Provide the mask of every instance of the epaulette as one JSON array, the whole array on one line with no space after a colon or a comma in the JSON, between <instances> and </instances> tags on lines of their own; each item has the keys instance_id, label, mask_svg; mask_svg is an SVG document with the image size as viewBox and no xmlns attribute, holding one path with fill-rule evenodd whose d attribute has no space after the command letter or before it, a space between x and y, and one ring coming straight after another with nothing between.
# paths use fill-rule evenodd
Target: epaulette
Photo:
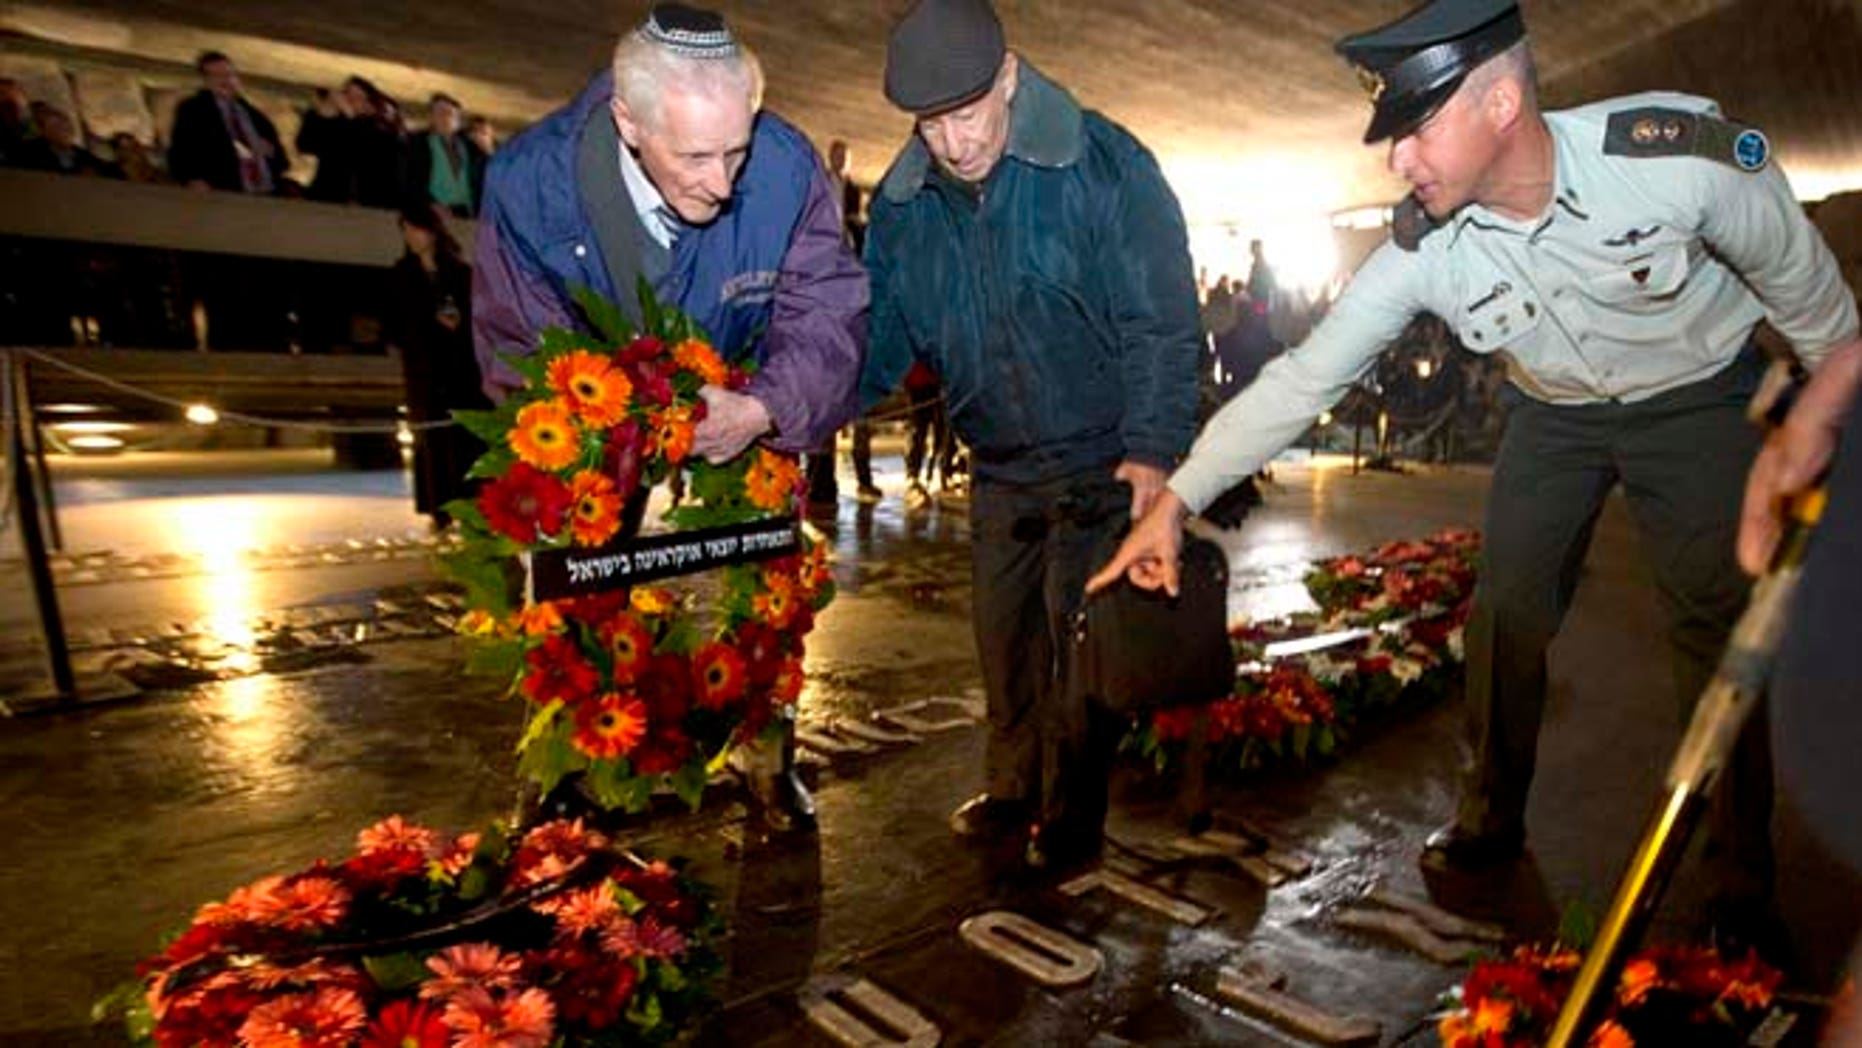
<instances>
[{"instance_id":1,"label":"epaulette","mask_svg":"<svg viewBox=\"0 0 1862 1048\"><path fill-rule=\"evenodd\" d=\"M1392 218L1392 239L1403 251L1416 252L1426 237L1439 227L1413 195L1407 196L1395 207Z\"/></svg>"},{"instance_id":2,"label":"epaulette","mask_svg":"<svg viewBox=\"0 0 1862 1048\"><path fill-rule=\"evenodd\" d=\"M1748 172L1760 172L1769 162L1771 150L1767 137L1758 129L1704 113L1661 107L1643 107L1614 112L1608 120L1604 149L1605 154L1638 158L1694 156L1716 161Z\"/></svg>"}]
</instances>

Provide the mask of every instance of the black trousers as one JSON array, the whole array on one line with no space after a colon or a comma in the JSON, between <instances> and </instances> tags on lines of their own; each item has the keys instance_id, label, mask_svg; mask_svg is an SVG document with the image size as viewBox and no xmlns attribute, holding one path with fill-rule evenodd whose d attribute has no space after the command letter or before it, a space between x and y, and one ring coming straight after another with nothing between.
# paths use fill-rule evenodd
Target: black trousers
<instances>
[{"instance_id":1,"label":"black trousers","mask_svg":"<svg viewBox=\"0 0 1862 1048\"><path fill-rule=\"evenodd\" d=\"M1546 651L1568 610L1598 515L1611 488L1621 483L1664 607L1679 714L1685 724L1748 597L1749 582L1735 563L1734 547L1745 479L1762 438L1743 415L1764 367L1750 349L1722 373L1639 403L1553 406L1520 397L1508 420L1488 500L1479 582L1467 631L1467 695L1471 757L1462 786L1458 820L1468 830L1496 830L1522 826L1548 687ZM1769 895L1773 868L1769 831L1772 797L1771 765L1763 721L1757 718L1742 738L1717 793L1709 823L1708 870L1722 896Z\"/></svg>"},{"instance_id":2,"label":"black trousers","mask_svg":"<svg viewBox=\"0 0 1862 1048\"><path fill-rule=\"evenodd\" d=\"M1065 819L1094 830L1103 823L1111 753L1104 740L1112 729L1084 710L1084 699L1067 685L1064 669L1070 618L1083 599L1084 584L1111 539L1129 523L1130 489L1112 477L1112 464L1104 468L1044 483L1006 484L979 478L972 498L974 625L988 703L987 789L993 797L1026 801L1038 808L1045 823Z\"/></svg>"}]
</instances>

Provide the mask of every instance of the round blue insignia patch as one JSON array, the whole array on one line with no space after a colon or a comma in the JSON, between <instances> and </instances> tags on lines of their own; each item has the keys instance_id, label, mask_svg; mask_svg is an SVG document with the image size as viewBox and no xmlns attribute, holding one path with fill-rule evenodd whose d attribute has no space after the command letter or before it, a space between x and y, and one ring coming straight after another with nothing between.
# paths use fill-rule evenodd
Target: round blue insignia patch
<instances>
[{"instance_id":1,"label":"round blue insignia patch","mask_svg":"<svg viewBox=\"0 0 1862 1048\"><path fill-rule=\"evenodd\" d=\"M1755 129L1749 129L1740 134L1735 141L1733 151L1735 161L1740 168L1749 172L1756 172L1764 168L1769 158L1769 141L1763 133Z\"/></svg>"}]
</instances>

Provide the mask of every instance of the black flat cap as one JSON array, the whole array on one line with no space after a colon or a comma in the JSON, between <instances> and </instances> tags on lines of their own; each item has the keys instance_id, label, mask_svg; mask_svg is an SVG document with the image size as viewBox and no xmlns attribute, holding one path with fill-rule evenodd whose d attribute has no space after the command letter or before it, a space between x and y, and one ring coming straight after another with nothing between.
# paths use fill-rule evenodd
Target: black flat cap
<instances>
[{"instance_id":1,"label":"black flat cap","mask_svg":"<svg viewBox=\"0 0 1862 1048\"><path fill-rule=\"evenodd\" d=\"M738 53L737 42L721 15L715 12L678 3L655 3L647 20L638 31L641 37L684 56L698 58L726 58Z\"/></svg>"},{"instance_id":2,"label":"black flat cap","mask_svg":"<svg viewBox=\"0 0 1862 1048\"><path fill-rule=\"evenodd\" d=\"M887 98L900 108L915 114L933 113L963 105L989 90L1006 54L1003 28L988 0L919 0L895 27L889 39L884 89Z\"/></svg>"},{"instance_id":3,"label":"black flat cap","mask_svg":"<svg viewBox=\"0 0 1862 1048\"><path fill-rule=\"evenodd\" d=\"M1525 27L1515 0L1432 0L1390 24L1342 39L1335 49L1356 67L1361 81L1373 100L1374 114L1363 138L1366 144L1407 135L1427 120L1449 99L1472 70L1525 38Z\"/></svg>"}]
</instances>

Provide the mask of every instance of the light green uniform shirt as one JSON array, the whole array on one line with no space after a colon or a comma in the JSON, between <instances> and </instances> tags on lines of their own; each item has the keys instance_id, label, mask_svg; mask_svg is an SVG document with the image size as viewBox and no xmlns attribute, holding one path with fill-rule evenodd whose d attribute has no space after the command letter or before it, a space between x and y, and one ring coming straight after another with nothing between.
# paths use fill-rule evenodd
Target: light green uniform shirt
<instances>
[{"instance_id":1,"label":"light green uniform shirt","mask_svg":"<svg viewBox=\"0 0 1862 1048\"><path fill-rule=\"evenodd\" d=\"M1514 221L1474 204L1465 207L1410 251L1387 242L1367 260L1307 341L1276 360L1210 420L1169 486L1196 513L1299 436L1319 413L1337 402L1417 313L1430 312L1446 320L1469 351L1501 354L1512 383L1532 398L1557 405L1639 401L1709 377L1736 358L1759 320L1768 318L1813 369L1830 349L1857 336L1857 306L1832 255L1773 163L1757 172L1698 156L1628 157L1604 153L1605 131L1612 112L1652 106L1719 115L1713 101L1684 95L1653 92L1545 115L1555 147L1554 199L1536 220Z\"/></svg>"}]
</instances>

